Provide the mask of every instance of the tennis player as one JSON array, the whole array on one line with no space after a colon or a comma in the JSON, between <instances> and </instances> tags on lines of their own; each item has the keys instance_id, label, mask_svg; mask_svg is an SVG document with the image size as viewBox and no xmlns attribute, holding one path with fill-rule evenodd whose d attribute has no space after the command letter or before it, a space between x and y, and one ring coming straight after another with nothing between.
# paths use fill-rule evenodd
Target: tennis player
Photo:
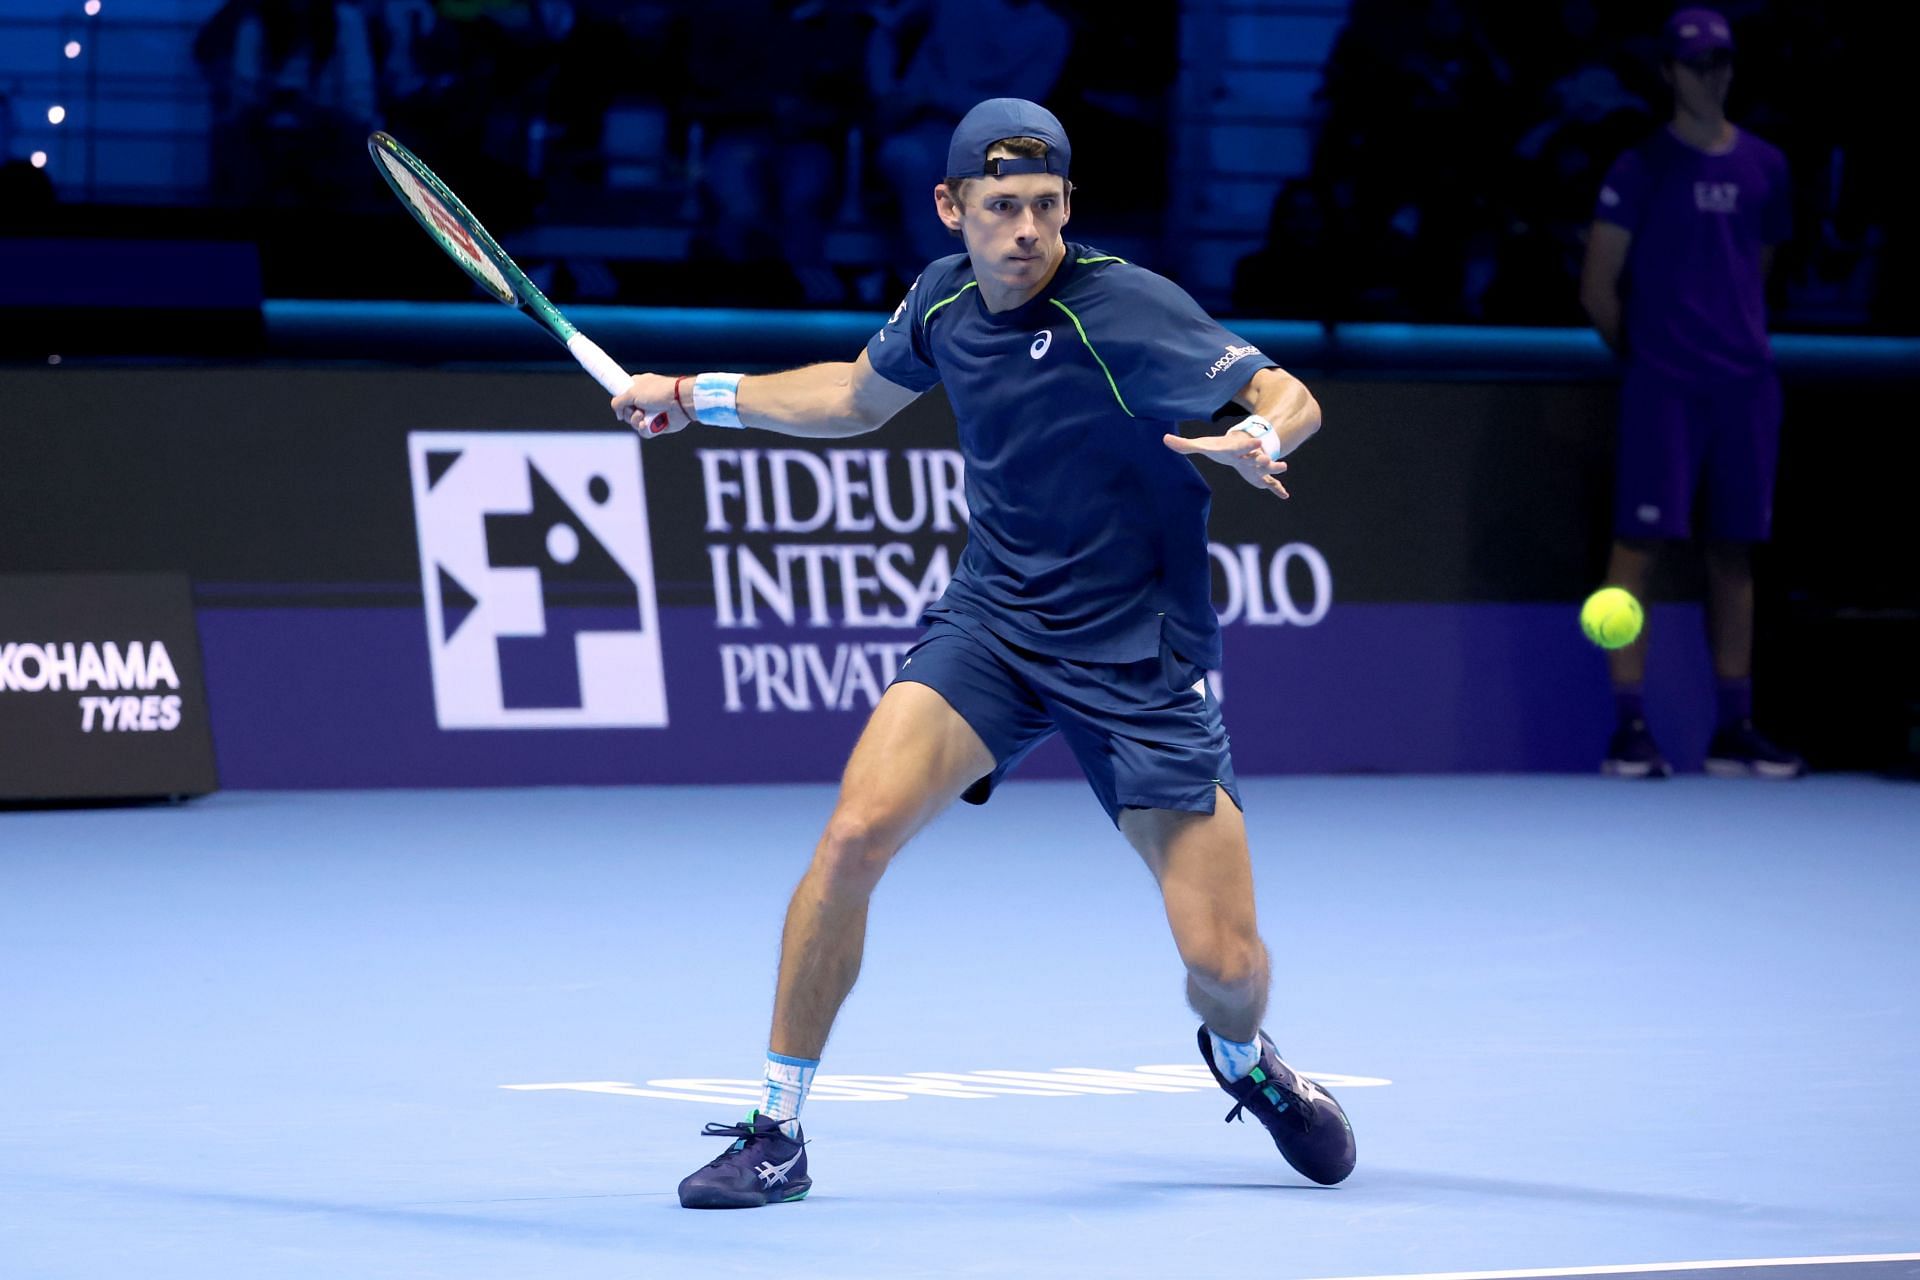
<instances>
[{"instance_id":1,"label":"tennis player","mask_svg":"<svg viewBox=\"0 0 1920 1280\"><path fill-rule=\"evenodd\" d=\"M1261 1120L1292 1167L1317 1183L1338 1183L1352 1171L1356 1149L1346 1117L1329 1093L1285 1064L1262 1029L1270 962L1257 928L1249 853L1227 736L1204 672L1220 663L1220 633L1211 603L1207 532L1209 489L1189 458L1230 467L1248 483L1282 499L1285 458L1320 427L1320 409L1303 384L1206 315L1184 291L1152 272L1062 237L1070 212L1069 141L1058 119L1036 103L1003 97L980 103L955 127L935 209L966 251L931 263L858 359L772 375L639 376L612 403L615 415L649 437L698 423L825 439L873 431L934 384L944 382L958 426L971 522L969 543L947 589L852 751L833 813L787 911L761 1106L740 1123L705 1128L729 1147L679 1185L681 1204L696 1208L754 1207L804 1198L811 1186L799 1115L833 1023L859 972L870 897L893 855L957 797L979 804L1047 736L1062 734L1106 812L1156 876L1200 1026L1198 1050L1236 1106ZM1252 412L1221 435L1185 440L1174 424L1215 414L1231 401Z\"/></svg>"}]
</instances>

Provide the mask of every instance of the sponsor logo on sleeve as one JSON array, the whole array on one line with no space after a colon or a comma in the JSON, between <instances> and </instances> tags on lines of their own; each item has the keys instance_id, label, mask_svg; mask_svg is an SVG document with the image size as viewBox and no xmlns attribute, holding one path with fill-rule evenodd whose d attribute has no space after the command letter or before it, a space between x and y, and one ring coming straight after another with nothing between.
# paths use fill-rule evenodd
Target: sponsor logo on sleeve
<instances>
[{"instance_id":1,"label":"sponsor logo on sleeve","mask_svg":"<svg viewBox=\"0 0 1920 1280\"><path fill-rule=\"evenodd\" d=\"M1257 347L1252 345L1240 346L1229 346L1225 347L1224 354L1214 362L1207 372L1206 376L1210 381L1246 357L1259 354Z\"/></svg>"}]
</instances>

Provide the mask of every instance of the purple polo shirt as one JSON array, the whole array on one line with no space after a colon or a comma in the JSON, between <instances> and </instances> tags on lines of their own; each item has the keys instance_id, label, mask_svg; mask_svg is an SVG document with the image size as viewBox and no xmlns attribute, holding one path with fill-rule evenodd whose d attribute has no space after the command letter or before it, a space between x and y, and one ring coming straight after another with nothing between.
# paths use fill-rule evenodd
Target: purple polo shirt
<instances>
[{"instance_id":1,"label":"purple polo shirt","mask_svg":"<svg viewBox=\"0 0 1920 1280\"><path fill-rule=\"evenodd\" d=\"M1623 280L1625 336L1630 360L1667 377L1693 382L1750 376L1771 368L1772 356L1766 328L1762 249L1786 241L1792 232L1789 175L1784 155L1777 148L1741 129L1729 151L1714 156L1684 144L1665 127L1616 159L1599 194L1595 219L1624 228L1633 235Z\"/></svg>"}]
</instances>

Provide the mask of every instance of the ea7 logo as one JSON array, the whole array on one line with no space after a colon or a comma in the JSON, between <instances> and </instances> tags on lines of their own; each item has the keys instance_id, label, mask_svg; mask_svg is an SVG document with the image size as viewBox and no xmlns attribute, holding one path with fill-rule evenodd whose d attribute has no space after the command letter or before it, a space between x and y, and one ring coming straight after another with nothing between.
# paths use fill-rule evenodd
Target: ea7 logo
<instances>
[{"instance_id":1,"label":"ea7 logo","mask_svg":"<svg viewBox=\"0 0 1920 1280\"><path fill-rule=\"evenodd\" d=\"M1739 186L1735 183L1695 182L1694 189L1697 209L1702 212L1728 214L1737 212Z\"/></svg>"},{"instance_id":2,"label":"ea7 logo","mask_svg":"<svg viewBox=\"0 0 1920 1280\"><path fill-rule=\"evenodd\" d=\"M629 432L576 434L411 433L409 447L437 718L441 728L662 727L668 719L638 439Z\"/></svg>"}]
</instances>

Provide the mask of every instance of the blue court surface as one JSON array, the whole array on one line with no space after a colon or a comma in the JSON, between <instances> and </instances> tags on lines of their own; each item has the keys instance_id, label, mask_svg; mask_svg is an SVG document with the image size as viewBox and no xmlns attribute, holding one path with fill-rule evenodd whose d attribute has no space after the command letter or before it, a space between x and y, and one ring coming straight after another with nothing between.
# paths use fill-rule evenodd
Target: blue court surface
<instances>
[{"instance_id":1,"label":"blue court surface","mask_svg":"<svg viewBox=\"0 0 1920 1280\"><path fill-rule=\"evenodd\" d=\"M680 1210L674 1184L719 1150L699 1126L738 1118L756 1096L781 914L833 797L826 787L225 794L181 807L0 813L0 1277L132 1277L1179 1276L1373 1277L1494 1272L1895 1280L1920 1274L1920 788L1856 776L1774 785L1693 777L1657 786L1572 777L1286 778L1247 783L1263 925L1277 962L1270 1030L1291 1062L1328 1082L1354 1119L1361 1165L1346 1185L1318 1189L1291 1173L1255 1124L1221 1124L1230 1104L1199 1068L1176 960L1150 879L1078 783L1014 783L984 809L950 812L902 856L876 896L866 963L807 1108L815 1192L805 1203L734 1214Z\"/></svg>"}]
</instances>

